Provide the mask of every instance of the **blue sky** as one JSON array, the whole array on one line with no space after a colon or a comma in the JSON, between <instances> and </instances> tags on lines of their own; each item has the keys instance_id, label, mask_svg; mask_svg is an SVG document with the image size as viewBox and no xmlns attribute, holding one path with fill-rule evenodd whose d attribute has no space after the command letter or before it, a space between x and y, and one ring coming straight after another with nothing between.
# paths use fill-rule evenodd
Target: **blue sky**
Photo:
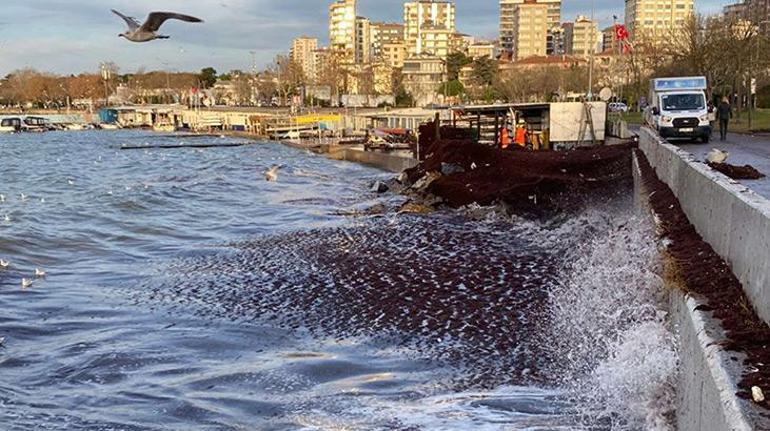
<instances>
[{"instance_id":1,"label":"blue sky","mask_svg":"<svg viewBox=\"0 0 770 431\"><path fill-rule=\"evenodd\" d=\"M303 34L318 37L324 44L327 37L327 13L330 0L20 0L4 0L0 13L0 74L4 75L18 68L29 67L60 73L76 73L96 70L100 61L115 61L125 73L143 69L195 70L212 65L219 71L250 68L253 50L259 67L269 63L276 54L286 51L293 37ZM124 28L122 20L110 13L111 7L142 20L148 12L154 10L170 10L191 14L204 19L207 23L194 25L178 22L168 22L162 30L173 39L141 44L132 44L117 36ZM481 37L496 37L498 0L456 0L458 31ZM401 21L403 0L359 0L359 14L377 21ZM611 24L613 14L623 17L624 0L595 0L596 16L603 24ZM563 0L563 21L573 20L577 14L590 14L591 2L587 0ZM733 2L722 0L696 0L697 10L706 13L718 12L722 5Z\"/></svg>"}]
</instances>

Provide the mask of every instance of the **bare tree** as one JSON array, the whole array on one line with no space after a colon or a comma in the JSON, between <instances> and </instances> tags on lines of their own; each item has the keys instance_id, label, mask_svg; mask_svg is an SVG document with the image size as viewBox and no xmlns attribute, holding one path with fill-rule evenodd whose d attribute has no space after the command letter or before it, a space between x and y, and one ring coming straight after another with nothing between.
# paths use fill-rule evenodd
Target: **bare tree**
<instances>
[{"instance_id":1,"label":"bare tree","mask_svg":"<svg viewBox=\"0 0 770 431\"><path fill-rule=\"evenodd\" d=\"M304 81L304 75L301 66L285 55L278 55L275 59L269 70L273 76L277 79L277 91L279 96L285 104L288 100L289 96L295 93L296 89L302 85Z\"/></svg>"}]
</instances>

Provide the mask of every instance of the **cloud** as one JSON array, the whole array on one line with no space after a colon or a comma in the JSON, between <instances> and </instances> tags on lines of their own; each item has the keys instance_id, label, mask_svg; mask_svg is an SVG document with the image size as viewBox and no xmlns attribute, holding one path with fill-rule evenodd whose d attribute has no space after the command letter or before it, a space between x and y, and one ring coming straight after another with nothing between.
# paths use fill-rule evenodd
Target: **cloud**
<instances>
[{"instance_id":1,"label":"cloud","mask_svg":"<svg viewBox=\"0 0 770 431\"><path fill-rule=\"evenodd\" d=\"M287 51L293 38L302 34L317 37L322 43L326 43L328 7L332 0L116 0L106 4L100 0L29 0L22 2L3 2L3 16L22 16L25 20L11 21L5 17L0 27L0 76L18 68L29 66L60 73L74 73L97 70L99 62L108 60L117 62L125 72L143 68L150 69L196 70L210 65L222 70L251 68L251 50L256 53L259 66L269 63L276 54ZM173 39L135 45L117 37L125 24L110 12L110 7L141 20L152 10L171 10L198 16L207 21L200 25L169 21L161 30ZM458 31L481 37L496 38L498 23L498 0L456 0ZM359 0L359 13L376 21L402 21L403 0ZM623 3L618 0L595 0L595 17L605 25L611 23L613 14L623 17ZM571 20L579 14L590 14L590 2L583 0L564 0L562 19ZM717 0L697 0L701 11L717 12L724 2Z\"/></svg>"}]
</instances>

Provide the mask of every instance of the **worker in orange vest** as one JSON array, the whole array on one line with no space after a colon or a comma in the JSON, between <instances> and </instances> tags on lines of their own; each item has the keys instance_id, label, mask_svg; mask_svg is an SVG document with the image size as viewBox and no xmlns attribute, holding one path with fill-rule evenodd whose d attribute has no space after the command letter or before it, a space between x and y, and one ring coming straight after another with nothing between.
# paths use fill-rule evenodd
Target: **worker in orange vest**
<instances>
[{"instance_id":1,"label":"worker in orange vest","mask_svg":"<svg viewBox=\"0 0 770 431\"><path fill-rule=\"evenodd\" d=\"M511 143L511 139L509 131L507 126L505 125L501 128L500 135L500 145L503 150L507 149Z\"/></svg>"},{"instance_id":2,"label":"worker in orange vest","mask_svg":"<svg viewBox=\"0 0 770 431\"><path fill-rule=\"evenodd\" d=\"M515 132L514 143L522 147L526 147L527 132L527 128L524 119L519 119Z\"/></svg>"}]
</instances>

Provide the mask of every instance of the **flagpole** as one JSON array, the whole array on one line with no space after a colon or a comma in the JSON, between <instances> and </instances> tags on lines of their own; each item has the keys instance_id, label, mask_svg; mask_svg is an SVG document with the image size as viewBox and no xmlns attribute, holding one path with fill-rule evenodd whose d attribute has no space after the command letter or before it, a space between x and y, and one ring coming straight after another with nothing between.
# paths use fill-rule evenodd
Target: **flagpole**
<instances>
[{"instance_id":1,"label":"flagpole","mask_svg":"<svg viewBox=\"0 0 770 431\"><path fill-rule=\"evenodd\" d=\"M595 48L595 40L594 42L594 47L590 53L589 76L589 84L588 93L587 93L589 101L593 101L593 80ZM595 0L591 0L591 34L595 39L596 35L594 31L595 27Z\"/></svg>"}]
</instances>

